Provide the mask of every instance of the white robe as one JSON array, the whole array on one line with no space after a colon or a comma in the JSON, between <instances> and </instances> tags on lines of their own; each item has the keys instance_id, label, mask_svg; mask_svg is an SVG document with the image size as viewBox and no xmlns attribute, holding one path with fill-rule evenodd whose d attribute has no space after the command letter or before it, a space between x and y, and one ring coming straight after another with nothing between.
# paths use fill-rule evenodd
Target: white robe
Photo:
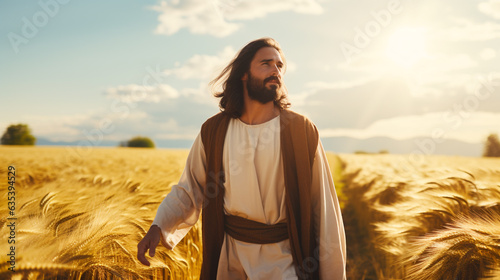
<instances>
[{"instance_id":1,"label":"white robe","mask_svg":"<svg viewBox=\"0 0 500 280\"><path fill-rule=\"evenodd\" d=\"M225 139L223 155L223 168L225 172L225 184L224 209L227 214L235 215L263 223L272 224L286 221L285 190L282 159L280 155L280 115L264 123L256 125L248 125L237 119L231 119ZM319 246L315 252L319 251L320 279L345 279L346 247L344 229L339 205L326 156L320 140L313 165L312 202L314 209L314 224ZM178 184L173 186L171 191L161 203L153 223L161 228L163 245L172 250L198 220L204 198L202 189L205 182L205 173L206 159L200 133L194 143L188 157L186 166ZM218 267L218 279L298 279L293 264L289 239L271 244L252 244L236 240L225 234Z\"/></svg>"}]
</instances>

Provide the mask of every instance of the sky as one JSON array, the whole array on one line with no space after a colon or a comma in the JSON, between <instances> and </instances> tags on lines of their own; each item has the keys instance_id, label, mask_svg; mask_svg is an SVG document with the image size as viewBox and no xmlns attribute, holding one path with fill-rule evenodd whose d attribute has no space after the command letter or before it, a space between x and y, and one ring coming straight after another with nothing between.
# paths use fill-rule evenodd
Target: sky
<instances>
[{"instance_id":1,"label":"sky","mask_svg":"<svg viewBox=\"0 0 500 280\"><path fill-rule=\"evenodd\" d=\"M500 6L500 0L444 0L440 1L376 0L349 1L345 0L233 0L111 1L53 0L27 1L0 1L0 132L12 124L27 123L36 137L56 141L75 141L86 139L97 146L103 141L123 141L137 135L147 136L155 140L194 140L205 120L219 111L217 99L212 96L208 84L247 42L263 37L271 37L277 40L283 49L288 65L284 78L292 105L292 109L309 117L317 126L322 138L346 136L362 139L381 136L402 140L423 137L439 141L453 139L471 143L482 143L490 133L500 134Z\"/></svg>"}]
</instances>

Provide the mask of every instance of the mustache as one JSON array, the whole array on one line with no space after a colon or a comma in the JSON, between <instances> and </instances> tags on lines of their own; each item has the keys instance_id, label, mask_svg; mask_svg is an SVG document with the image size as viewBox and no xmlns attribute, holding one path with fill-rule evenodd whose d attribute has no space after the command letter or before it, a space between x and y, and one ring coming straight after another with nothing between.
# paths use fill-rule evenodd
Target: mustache
<instances>
[{"instance_id":1,"label":"mustache","mask_svg":"<svg viewBox=\"0 0 500 280\"><path fill-rule=\"evenodd\" d=\"M281 81L278 77L274 76L271 76L265 79L264 80L264 84L265 84L271 81L274 81L277 82L280 86L282 82Z\"/></svg>"}]
</instances>

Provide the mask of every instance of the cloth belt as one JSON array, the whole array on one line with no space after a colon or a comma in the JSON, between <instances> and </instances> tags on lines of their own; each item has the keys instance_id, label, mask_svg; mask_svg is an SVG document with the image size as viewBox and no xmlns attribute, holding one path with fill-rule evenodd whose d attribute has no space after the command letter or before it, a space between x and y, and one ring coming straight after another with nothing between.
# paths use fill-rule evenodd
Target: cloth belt
<instances>
[{"instance_id":1,"label":"cloth belt","mask_svg":"<svg viewBox=\"0 0 500 280\"><path fill-rule=\"evenodd\" d=\"M269 225L233 215L225 215L225 232L235 239L240 241L258 244L267 244L280 242L289 238L286 222L278 223L273 225Z\"/></svg>"}]
</instances>

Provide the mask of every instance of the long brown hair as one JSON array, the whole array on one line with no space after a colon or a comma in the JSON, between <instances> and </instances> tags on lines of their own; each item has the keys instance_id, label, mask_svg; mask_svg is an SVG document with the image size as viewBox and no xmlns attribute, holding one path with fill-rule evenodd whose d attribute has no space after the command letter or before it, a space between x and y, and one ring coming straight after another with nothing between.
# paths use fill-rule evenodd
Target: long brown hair
<instances>
[{"instance_id":1,"label":"long brown hair","mask_svg":"<svg viewBox=\"0 0 500 280\"><path fill-rule=\"evenodd\" d=\"M266 37L252 41L242 48L232 61L230 62L216 78L210 82L214 96L218 98L221 98L219 104L220 109L234 118L240 117L244 108L243 83L241 79L250 69L250 64L258 50L264 47L273 47L278 51L283 61L284 65L283 69L286 70L286 61L283 53L277 41L271 38ZM283 83L279 99L274 101L275 106L284 109L290 107L291 104L288 99L287 89ZM222 92L217 92L218 86L222 86Z\"/></svg>"}]
</instances>

